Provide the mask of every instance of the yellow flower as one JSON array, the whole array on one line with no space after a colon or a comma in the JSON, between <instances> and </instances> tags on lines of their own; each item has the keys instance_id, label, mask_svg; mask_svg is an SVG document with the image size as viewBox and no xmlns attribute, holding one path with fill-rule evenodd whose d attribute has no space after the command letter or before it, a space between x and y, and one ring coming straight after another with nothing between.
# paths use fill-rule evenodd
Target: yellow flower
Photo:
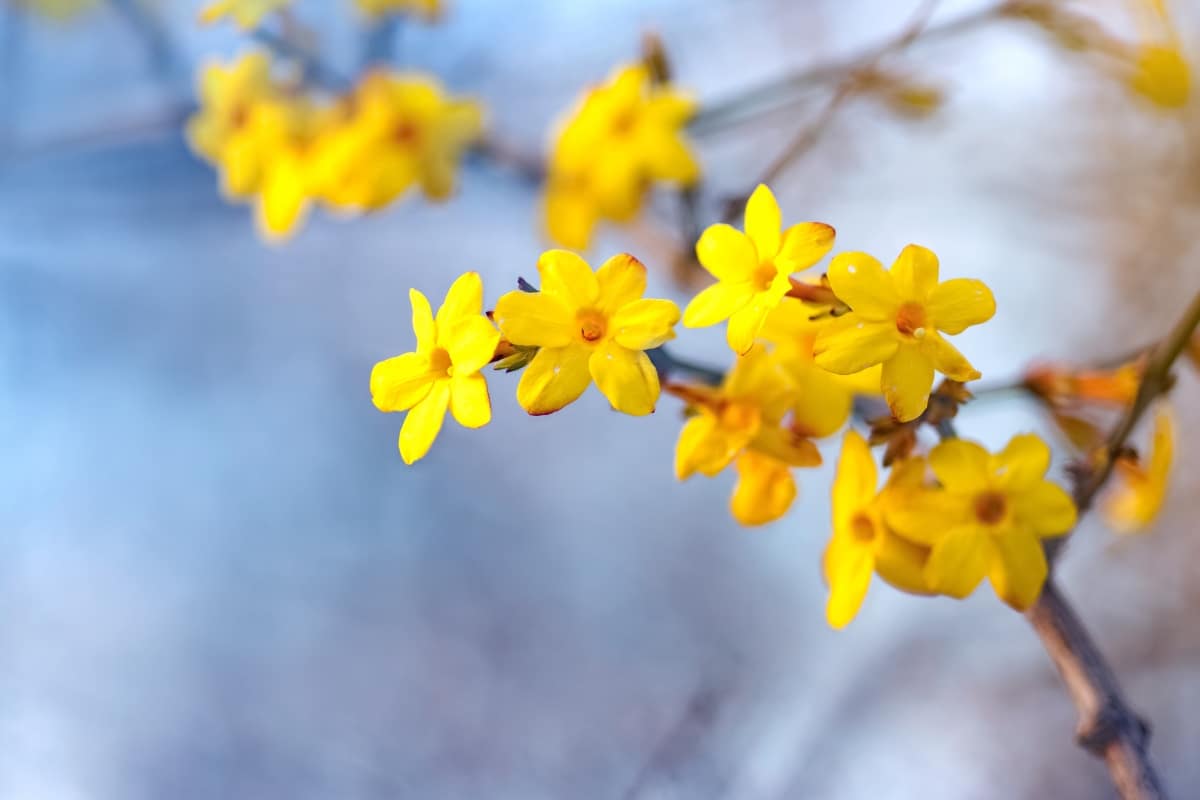
<instances>
[{"instance_id":1,"label":"yellow flower","mask_svg":"<svg viewBox=\"0 0 1200 800\"><path fill-rule=\"evenodd\" d=\"M816 438L823 438L836 432L849 420L855 395L879 394L881 368L875 367L850 376L837 375L817 366L813 356L813 346L818 331L832 320L827 319L815 320L811 318L822 310L791 298L786 298L768 316L760 334L760 340L769 343L780 366L795 387L793 409L795 425L802 426L804 434Z\"/></svg>"},{"instance_id":2,"label":"yellow flower","mask_svg":"<svg viewBox=\"0 0 1200 800\"><path fill-rule=\"evenodd\" d=\"M427 20L435 20L440 16L442 9L442 0L354 0L360 11L369 17L376 18L390 14L409 13L423 18Z\"/></svg>"},{"instance_id":3,"label":"yellow flower","mask_svg":"<svg viewBox=\"0 0 1200 800\"><path fill-rule=\"evenodd\" d=\"M871 576L876 572L891 584L911 593L927 593L923 573L929 554L929 549L899 537L884 524L881 496L877 491L877 469L868 445L861 435L852 430L846 434L832 489L833 533L823 555L822 567L830 592L826 607L826 618L832 628L841 629L856 616L869 587ZM888 488L920 486L924 476L925 462L921 459L908 459L894 466Z\"/></svg>"},{"instance_id":4,"label":"yellow flower","mask_svg":"<svg viewBox=\"0 0 1200 800\"><path fill-rule=\"evenodd\" d=\"M432 200L443 200L453 192L457 165L465 150L480 138L483 125L482 109L476 101L448 98L434 78L418 74L395 74L377 71L369 74L359 84L350 103L350 116L324 136L316 149L314 175L322 198L332 205L353 210L375 211L403 195L415 184Z\"/></svg>"},{"instance_id":5,"label":"yellow flower","mask_svg":"<svg viewBox=\"0 0 1200 800\"><path fill-rule=\"evenodd\" d=\"M1113 528L1122 533L1134 533L1144 531L1159 514L1166 498L1174 452L1174 426L1171 414L1165 408L1156 415L1151 449L1148 463L1144 466L1133 460L1122 458L1115 463L1116 472L1120 482L1110 495L1104 507L1105 517Z\"/></svg>"},{"instance_id":6,"label":"yellow flower","mask_svg":"<svg viewBox=\"0 0 1200 800\"><path fill-rule=\"evenodd\" d=\"M98 0L16 0L15 4L17 8L31 11L45 16L57 22L65 22L87 11L91 11L99 5Z\"/></svg>"},{"instance_id":7,"label":"yellow flower","mask_svg":"<svg viewBox=\"0 0 1200 800\"><path fill-rule=\"evenodd\" d=\"M499 340L499 333L482 313L482 282L478 273L468 272L458 278L449 289L435 319L428 300L417 289L410 290L413 328L416 336L416 350L378 363L372 370L370 385L373 402L379 410L386 412L408 411L399 436L399 450L405 463L411 464L425 456L440 431L447 407L461 426L479 429L491 420L491 407L486 380L480 371L492 358Z\"/></svg>"},{"instance_id":8,"label":"yellow flower","mask_svg":"<svg viewBox=\"0 0 1200 800\"><path fill-rule=\"evenodd\" d=\"M1169 16L1165 3L1158 0L1141 0L1137 4L1143 16L1150 19L1143 26L1157 30L1146 41L1135 48L1132 55L1128 80L1131 89L1162 108L1171 109L1179 108L1187 104L1191 90L1190 65L1182 53L1179 37Z\"/></svg>"},{"instance_id":9,"label":"yellow flower","mask_svg":"<svg viewBox=\"0 0 1200 800\"><path fill-rule=\"evenodd\" d=\"M667 388L687 403L693 415L684 425L677 443L675 469L678 478L683 481L698 472L712 478L734 461L739 478L731 500L731 513L743 525L759 525L780 518L795 500L797 489L790 468L820 465L821 457L814 444L784 423L793 402L793 390L773 358L761 347L738 359L720 387L673 385Z\"/></svg>"},{"instance_id":10,"label":"yellow flower","mask_svg":"<svg viewBox=\"0 0 1200 800\"><path fill-rule=\"evenodd\" d=\"M215 0L200 11L200 20L202 24L211 24L232 16L238 26L244 30L252 30L260 25L264 17L290 4L291 0Z\"/></svg>"},{"instance_id":11,"label":"yellow flower","mask_svg":"<svg viewBox=\"0 0 1200 800\"><path fill-rule=\"evenodd\" d=\"M766 185L759 185L750 198L745 209L745 234L726 224L712 225L704 231L696 246L698 261L719 281L695 296L684 311L683 324L687 327L706 327L728 319L727 341L735 353L744 354L751 348L769 313L778 306L791 287L790 273L806 269L820 261L834 245L835 231L831 226L815 222L799 223L781 232L781 212L773 194Z\"/></svg>"},{"instance_id":12,"label":"yellow flower","mask_svg":"<svg viewBox=\"0 0 1200 800\"><path fill-rule=\"evenodd\" d=\"M229 143L244 132L257 108L264 103L282 101L282 92L272 83L270 60L264 52L254 51L244 55L227 66L219 62L210 62L201 69L198 86L199 109L186 123L186 133L189 144L200 155L210 162L220 163L226 160L225 151ZM234 194L245 194L240 182L229 191Z\"/></svg>"},{"instance_id":13,"label":"yellow flower","mask_svg":"<svg viewBox=\"0 0 1200 800\"><path fill-rule=\"evenodd\" d=\"M668 85L652 82L648 69L640 64L619 68L607 83L588 91L565 122L555 140L549 162L544 209L548 234L560 245L585 250L598 220L629 221L639 212L646 191L658 181L687 187L696 183L701 171L681 130L695 111L695 101Z\"/></svg>"},{"instance_id":14,"label":"yellow flower","mask_svg":"<svg viewBox=\"0 0 1200 800\"><path fill-rule=\"evenodd\" d=\"M911 244L900 253L889 273L875 258L860 252L841 253L833 259L827 276L837 297L854 309L819 331L814 347L816 364L834 373L848 375L882 363L881 389L894 416L902 422L919 418L927 406L935 369L956 381L978 380L980 373L941 334L958 334L968 327L989 320L996 310L992 292L980 280L956 279L938 283L938 259L931 250Z\"/></svg>"},{"instance_id":15,"label":"yellow flower","mask_svg":"<svg viewBox=\"0 0 1200 800\"><path fill-rule=\"evenodd\" d=\"M537 265L541 278L541 292L510 291L499 299L493 315L505 338L513 344L541 348L522 374L517 391L518 403L531 415L551 414L577 399L593 380L615 410L637 416L653 413L660 393L659 375L644 350L653 349L675 337L673 327L680 317L678 307L669 300L642 298L646 284L646 268L629 253L610 257L595 273L580 256L562 249L543 252Z\"/></svg>"},{"instance_id":16,"label":"yellow flower","mask_svg":"<svg viewBox=\"0 0 1200 800\"><path fill-rule=\"evenodd\" d=\"M962 599L971 594L986 575L1000 598L1018 610L1026 610L1037 598L1049 571L1040 539L1066 534L1076 523L1076 507L1064 489L1044 479L1051 458L1048 446L1033 433L1014 436L1003 450L993 456L979 444L957 439L942 442L931 451L928 461L943 488L909 496L884 508L887 523L904 537L932 548L923 576L930 590Z\"/></svg>"}]
</instances>

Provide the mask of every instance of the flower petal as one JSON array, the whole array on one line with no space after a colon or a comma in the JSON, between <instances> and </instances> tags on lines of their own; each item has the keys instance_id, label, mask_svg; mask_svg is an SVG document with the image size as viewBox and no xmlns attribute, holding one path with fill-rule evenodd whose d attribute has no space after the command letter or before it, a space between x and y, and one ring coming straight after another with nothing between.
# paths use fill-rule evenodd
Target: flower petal
<instances>
[{"instance_id":1,"label":"flower petal","mask_svg":"<svg viewBox=\"0 0 1200 800\"><path fill-rule=\"evenodd\" d=\"M886 401L894 416L902 422L914 420L924 412L927 406L934 379L934 364L917 346L904 345L899 347L894 355L883 364L881 385Z\"/></svg>"},{"instance_id":2,"label":"flower petal","mask_svg":"<svg viewBox=\"0 0 1200 800\"><path fill-rule=\"evenodd\" d=\"M894 321L901 300L892 278L883 268L879 261L866 253L858 252L845 252L834 257L828 271L828 278L836 296L851 307L859 318L871 321Z\"/></svg>"},{"instance_id":3,"label":"flower petal","mask_svg":"<svg viewBox=\"0 0 1200 800\"><path fill-rule=\"evenodd\" d=\"M685 480L696 472L713 477L726 467L745 443L745 437L732 437L718 427L716 417L707 413L700 413L686 421L680 433L676 448L675 471L678 480Z\"/></svg>"},{"instance_id":4,"label":"flower petal","mask_svg":"<svg viewBox=\"0 0 1200 800\"><path fill-rule=\"evenodd\" d=\"M682 320L685 327L693 328L704 327L716 324L726 319L753 299L755 291L750 282L740 283L721 281L699 292L688 304L684 311Z\"/></svg>"},{"instance_id":5,"label":"flower petal","mask_svg":"<svg viewBox=\"0 0 1200 800\"><path fill-rule=\"evenodd\" d=\"M872 573L873 558L870 548L841 540L835 535L827 547L822 560L824 574L830 590L826 606L827 623L834 629L842 629L856 616L868 590Z\"/></svg>"},{"instance_id":6,"label":"flower petal","mask_svg":"<svg viewBox=\"0 0 1200 800\"><path fill-rule=\"evenodd\" d=\"M458 318L452 318L453 322L447 330L438 330L451 359L455 375L469 375L477 372L492 360L500 337L499 333L488 319L481 315Z\"/></svg>"},{"instance_id":7,"label":"flower petal","mask_svg":"<svg viewBox=\"0 0 1200 800\"><path fill-rule=\"evenodd\" d=\"M887 361L897 353L899 345L892 323L864 321L858 314L852 313L831 321L819 331L813 345L814 362L827 371L842 375L850 375Z\"/></svg>"},{"instance_id":8,"label":"flower petal","mask_svg":"<svg viewBox=\"0 0 1200 800\"><path fill-rule=\"evenodd\" d=\"M908 593L927 595L930 591L925 581L924 570L930 555L930 548L909 541L884 528L875 547L875 571L881 578L894 587Z\"/></svg>"},{"instance_id":9,"label":"flower petal","mask_svg":"<svg viewBox=\"0 0 1200 800\"><path fill-rule=\"evenodd\" d=\"M435 378L429 373L429 362L426 357L417 353L408 353L376 363L370 377L370 390L374 404L380 411L389 412L408 410L428 394Z\"/></svg>"},{"instance_id":10,"label":"flower petal","mask_svg":"<svg viewBox=\"0 0 1200 800\"><path fill-rule=\"evenodd\" d=\"M480 275L476 272L467 272L457 278L447 292L443 303L437 312L436 321L439 327L449 325L459 318L470 316L478 316L482 314L483 286Z\"/></svg>"},{"instance_id":11,"label":"flower petal","mask_svg":"<svg viewBox=\"0 0 1200 800\"><path fill-rule=\"evenodd\" d=\"M571 310L592 306L597 300L599 288L596 276L586 262L577 254L564 250L550 250L542 253L537 265L542 282L541 291L559 299Z\"/></svg>"},{"instance_id":12,"label":"flower petal","mask_svg":"<svg viewBox=\"0 0 1200 800\"><path fill-rule=\"evenodd\" d=\"M709 226L702 234L696 245L696 255L702 266L720 281L750 281L759 263L756 248L748 236L729 225L723 223Z\"/></svg>"},{"instance_id":13,"label":"flower petal","mask_svg":"<svg viewBox=\"0 0 1200 800\"><path fill-rule=\"evenodd\" d=\"M583 346L569 345L564 347L543 347L524 370L517 388L517 398L520 405L531 415L542 415L552 413L575 401L591 383L591 377L588 367L589 350Z\"/></svg>"},{"instance_id":14,"label":"flower petal","mask_svg":"<svg viewBox=\"0 0 1200 800\"><path fill-rule=\"evenodd\" d=\"M877 492L878 472L867 441L856 431L848 430L844 438L831 493L833 522L835 529L841 531L847 527L852 517L872 502Z\"/></svg>"},{"instance_id":15,"label":"flower petal","mask_svg":"<svg viewBox=\"0 0 1200 800\"><path fill-rule=\"evenodd\" d=\"M890 270L896 290L903 300L924 303L931 291L938 285L939 267L938 257L931 250L911 243L903 249L893 264Z\"/></svg>"},{"instance_id":16,"label":"flower petal","mask_svg":"<svg viewBox=\"0 0 1200 800\"><path fill-rule=\"evenodd\" d=\"M959 278L946 281L939 284L929 293L926 309L934 326L939 330L952 335L960 333L968 327L986 322L994 315L996 308L994 297L991 291L981 280Z\"/></svg>"},{"instance_id":17,"label":"flower petal","mask_svg":"<svg viewBox=\"0 0 1200 800\"><path fill-rule=\"evenodd\" d=\"M614 409L635 416L643 416L653 412L660 393L660 384L657 371L643 351L627 349L611 341L593 351L589 360L590 373L598 388L606 397Z\"/></svg>"},{"instance_id":18,"label":"flower petal","mask_svg":"<svg viewBox=\"0 0 1200 800\"><path fill-rule=\"evenodd\" d=\"M1042 482L1050 465L1051 453L1047 444L1037 435L1030 433L1013 436L1003 450L996 454L993 459L994 468L1001 487L1015 492L1032 487Z\"/></svg>"},{"instance_id":19,"label":"flower petal","mask_svg":"<svg viewBox=\"0 0 1200 800\"><path fill-rule=\"evenodd\" d=\"M766 261L774 257L779 250L781 239L781 211L774 195L766 185L759 183L746 204L744 215L744 231L754 245L760 262Z\"/></svg>"},{"instance_id":20,"label":"flower petal","mask_svg":"<svg viewBox=\"0 0 1200 800\"><path fill-rule=\"evenodd\" d=\"M966 495L988 490L990 477L989 471L990 456L985 448L975 442L962 439L951 439L942 442L935 446L928 456L929 464L935 475L945 488L957 494Z\"/></svg>"},{"instance_id":21,"label":"flower petal","mask_svg":"<svg viewBox=\"0 0 1200 800\"><path fill-rule=\"evenodd\" d=\"M1048 565L1041 543L1029 531L1018 528L992 538L996 556L990 568L990 580L998 597L1016 610L1023 612L1033 605L1040 593L1048 574Z\"/></svg>"},{"instance_id":22,"label":"flower petal","mask_svg":"<svg viewBox=\"0 0 1200 800\"><path fill-rule=\"evenodd\" d=\"M729 318L726 334L727 342L732 350L739 355L743 355L750 351L769 314L778 304L778 299L773 300L769 292L758 292L752 297L751 302L734 312Z\"/></svg>"},{"instance_id":23,"label":"flower petal","mask_svg":"<svg viewBox=\"0 0 1200 800\"><path fill-rule=\"evenodd\" d=\"M746 450L734 462L739 477L731 499L731 513L739 523L749 526L765 524L783 516L795 499L797 492L796 484L787 465L770 457Z\"/></svg>"},{"instance_id":24,"label":"flower petal","mask_svg":"<svg viewBox=\"0 0 1200 800\"><path fill-rule=\"evenodd\" d=\"M511 291L500 297L493 313L493 318L505 337L514 344L528 346L560 347L570 343L574 332L574 317L560 299L540 292Z\"/></svg>"},{"instance_id":25,"label":"flower petal","mask_svg":"<svg viewBox=\"0 0 1200 800\"><path fill-rule=\"evenodd\" d=\"M621 253L613 256L602 264L596 274L599 290L597 307L607 314L613 314L626 305L641 298L646 288L646 268L638 259L627 253Z\"/></svg>"},{"instance_id":26,"label":"flower petal","mask_svg":"<svg viewBox=\"0 0 1200 800\"><path fill-rule=\"evenodd\" d=\"M412 308L412 323L417 342L416 347L417 352L427 354L436 347L436 330L432 310L428 299L419 291L415 289L410 289L409 295Z\"/></svg>"},{"instance_id":27,"label":"flower petal","mask_svg":"<svg viewBox=\"0 0 1200 800\"><path fill-rule=\"evenodd\" d=\"M963 526L950 531L933 546L924 572L927 585L936 592L963 600L974 591L987 573L993 554L991 538L974 526Z\"/></svg>"},{"instance_id":28,"label":"flower petal","mask_svg":"<svg viewBox=\"0 0 1200 800\"><path fill-rule=\"evenodd\" d=\"M784 232L779 251L775 258L776 265L788 273L802 271L816 264L832 249L836 235L835 229L827 224L816 222L806 222L791 226Z\"/></svg>"},{"instance_id":29,"label":"flower petal","mask_svg":"<svg viewBox=\"0 0 1200 800\"><path fill-rule=\"evenodd\" d=\"M933 546L944 537L947 531L967 524L972 518L969 497L941 490L925 489L891 489L885 489L883 506L886 523L905 539L919 545Z\"/></svg>"},{"instance_id":30,"label":"flower petal","mask_svg":"<svg viewBox=\"0 0 1200 800\"><path fill-rule=\"evenodd\" d=\"M441 429L450 398L450 380L437 380L433 384L428 394L408 412L401 429L399 437L399 449L402 457L406 464L412 464L426 455Z\"/></svg>"},{"instance_id":31,"label":"flower petal","mask_svg":"<svg viewBox=\"0 0 1200 800\"><path fill-rule=\"evenodd\" d=\"M1049 481L1041 481L1032 487L1010 495L1014 516L1041 538L1062 535L1070 531L1077 523L1077 510L1073 500L1068 493L1056 484Z\"/></svg>"},{"instance_id":32,"label":"flower petal","mask_svg":"<svg viewBox=\"0 0 1200 800\"><path fill-rule=\"evenodd\" d=\"M783 428L771 426L759 429L749 444L750 448L792 467L815 467L822 463L821 455L815 444L808 438L796 435Z\"/></svg>"},{"instance_id":33,"label":"flower petal","mask_svg":"<svg viewBox=\"0 0 1200 800\"><path fill-rule=\"evenodd\" d=\"M673 301L661 299L639 299L624 305L609 319L610 333L619 345L636 350L643 350L655 348L676 337L673 328L680 318L680 311Z\"/></svg>"},{"instance_id":34,"label":"flower petal","mask_svg":"<svg viewBox=\"0 0 1200 800\"><path fill-rule=\"evenodd\" d=\"M950 379L962 382L966 382L979 379L981 375L966 359L958 349L937 332L928 331L920 346L921 350L931 359L935 368Z\"/></svg>"},{"instance_id":35,"label":"flower petal","mask_svg":"<svg viewBox=\"0 0 1200 800\"><path fill-rule=\"evenodd\" d=\"M491 419L491 404L486 379L482 374L475 373L470 375L455 375L451 382L450 410L459 424L467 428L478 428L488 424Z\"/></svg>"}]
</instances>

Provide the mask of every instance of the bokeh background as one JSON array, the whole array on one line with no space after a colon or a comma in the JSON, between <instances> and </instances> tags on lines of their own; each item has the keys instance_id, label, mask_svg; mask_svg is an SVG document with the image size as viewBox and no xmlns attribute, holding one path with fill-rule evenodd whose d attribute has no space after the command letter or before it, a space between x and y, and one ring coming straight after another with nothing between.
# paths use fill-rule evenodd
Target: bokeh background
<instances>
[{"instance_id":1,"label":"bokeh background","mask_svg":"<svg viewBox=\"0 0 1200 800\"><path fill-rule=\"evenodd\" d=\"M451 204L411 200L350 223L318 216L281 248L259 242L248 210L222 202L213 170L190 154L179 132L199 63L246 47L231 27L197 28L197 2L162 2L160 49L119 3L57 25L0 7L0 798L27 800L178 798L1092 798L1113 796L1104 766L1073 744L1075 713L1029 626L984 589L968 602L907 597L876 584L859 619L841 634L825 627L818 561L827 533L830 468L799 473L802 498L784 520L759 530L739 529L726 510L732 476L675 483L671 467L680 409L667 397L648 420L614 414L595 391L555 416L529 419L514 401L515 376L492 378L495 423L476 432L449 423L427 460L406 469L395 449L400 416L377 413L366 389L372 363L410 348L407 287L439 297L456 273L480 270L492 301L545 249L536 220L536 189L499 166L471 163ZM866 249L887 261L909 241L934 248L947 276L980 276L996 290L998 315L959 338L986 379L1008 380L1035 359L1097 360L1151 341L1170 325L1200 281L1200 150L1192 113L1164 114L1141 103L1107 72L1026 24L1007 21L912 46L895 64L945 89L945 105L926 120L901 120L869 101L847 103L820 142L775 185L787 220L818 219L837 225L840 249ZM882 41L906 25L914 5L896 0L642 0L626 2L455 0L443 24L402 29L397 58L487 102L493 131L524 152L540 153L550 123L586 85L635 55L643 31L662 34L680 82L706 100ZM1186 370L1175 392L1179 457L1166 512L1148 536L1122 540L1088 519L1063 562L1063 583L1155 732L1153 753L1176 797L1200 793L1200 571L1197 379ZM714 196L739 193L824 101L819 91L806 103L697 140ZM1056 435L1026 400L1008 397L967 408L959 430L996 447L1019 429ZM355 68L364 34L347 1L298 2L297 13L319 28L330 60ZM651 292L681 300L660 239L643 227L605 230L591 257L632 249L652 266ZM680 350L719 365L728 360L720 330L683 335ZM1087 4L1110 29L1136 38L1125 3ZM1200 8L1176 0L1178 29L1191 47ZM949 20L978 4L945 0L933 21ZM651 214L671 218L669 196Z\"/></svg>"}]
</instances>

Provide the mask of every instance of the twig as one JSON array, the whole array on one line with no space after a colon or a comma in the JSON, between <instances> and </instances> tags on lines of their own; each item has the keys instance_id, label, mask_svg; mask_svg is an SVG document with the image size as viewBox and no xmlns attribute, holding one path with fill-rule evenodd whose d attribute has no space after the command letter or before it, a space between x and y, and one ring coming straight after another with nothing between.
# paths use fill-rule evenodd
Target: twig
<instances>
[{"instance_id":1,"label":"twig","mask_svg":"<svg viewBox=\"0 0 1200 800\"><path fill-rule=\"evenodd\" d=\"M1111 433L1105 446L1092 468L1078 484L1075 494L1076 504L1081 513L1088 509L1112 472L1127 439L1151 402L1166 391L1170 384L1170 369L1189 343L1200 322L1200 292L1198 292L1182 316L1165 338L1151 349L1135 399Z\"/></svg>"},{"instance_id":2,"label":"twig","mask_svg":"<svg viewBox=\"0 0 1200 800\"><path fill-rule=\"evenodd\" d=\"M839 109L859 88L858 75L873 70L880 60L905 48L921 35L940 0L924 0L902 32L886 45L876 50L868 57L857 62L843 76L836 89L814 120L798 132L788 143L780 154L768 165L755 184L771 184L797 159L816 145L832 123ZM747 193L726 203L722 219L727 223L735 221L751 194Z\"/></svg>"},{"instance_id":3,"label":"twig","mask_svg":"<svg viewBox=\"0 0 1200 800\"><path fill-rule=\"evenodd\" d=\"M1108 665L1072 607L1059 591L1054 578L1050 576L1045 583L1038 600L1026 615L1062 678L1080 717L1077 735L1079 744L1106 761L1112 779L1121 797L1127 800L1153 800L1167 797L1147 752L1150 735L1149 727L1128 705L1112 670Z\"/></svg>"},{"instance_id":4,"label":"twig","mask_svg":"<svg viewBox=\"0 0 1200 800\"><path fill-rule=\"evenodd\" d=\"M764 110L772 110L787 103L789 95L807 89L841 80L848 74L854 72L918 38L925 42L946 38L968 31L984 23L1005 17L1013 6L1010 0L985 7L939 25L926 27L914 35L907 29L888 41L851 55L805 68L738 92L725 100L706 104L691 122L690 129L695 135L703 135L740 122Z\"/></svg>"},{"instance_id":5,"label":"twig","mask_svg":"<svg viewBox=\"0 0 1200 800\"><path fill-rule=\"evenodd\" d=\"M679 357L668 351L664 346L645 351L663 380L673 374L681 372L689 374L707 384L717 386L724 381L725 373L720 370Z\"/></svg>"}]
</instances>

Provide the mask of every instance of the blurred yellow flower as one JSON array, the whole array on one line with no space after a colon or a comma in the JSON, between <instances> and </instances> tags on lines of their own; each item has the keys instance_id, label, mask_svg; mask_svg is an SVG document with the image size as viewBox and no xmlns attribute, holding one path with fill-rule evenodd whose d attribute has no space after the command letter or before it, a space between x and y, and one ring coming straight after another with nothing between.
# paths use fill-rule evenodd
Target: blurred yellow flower
<instances>
[{"instance_id":1,"label":"blurred yellow flower","mask_svg":"<svg viewBox=\"0 0 1200 800\"><path fill-rule=\"evenodd\" d=\"M656 348L675 337L673 327L680 317L678 307L669 300L642 298L646 285L646 268L630 254L619 254L607 260L595 273L579 255L563 250L551 250L542 254L537 265L541 278L541 292L509 291L498 300L493 316L505 338L514 345L540 347L522 374L517 391L518 402L531 415L551 414L576 400L593 380L615 410L637 416L653 413L660 393L659 377L645 350Z\"/></svg>"},{"instance_id":2,"label":"blurred yellow flower","mask_svg":"<svg viewBox=\"0 0 1200 800\"><path fill-rule=\"evenodd\" d=\"M727 341L735 353L744 354L751 348L769 313L778 306L791 287L790 273L806 269L820 261L834 245L835 231L831 226L815 222L799 223L782 232L780 209L770 188L759 184L745 208L744 233L726 224L713 225L705 229L695 247L700 264L719 281L695 296L685 309L683 323L687 327L705 327L728 319Z\"/></svg>"},{"instance_id":3,"label":"blurred yellow flower","mask_svg":"<svg viewBox=\"0 0 1200 800\"><path fill-rule=\"evenodd\" d=\"M313 168L319 194L330 205L352 210L368 211L382 208L408 191L414 185L419 185L428 198L441 201L453 193L457 166L465 150L479 139L483 125L483 111L477 102L447 97L437 80L424 74L372 72L361 81L348 103L347 119L324 135L316 147Z\"/></svg>"},{"instance_id":4,"label":"blurred yellow flower","mask_svg":"<svg viewBox=\"0 0 1200 800\"><path fill-rule=\"evenodd\" d=\"M677 443L675 465L676 476L683 481L697 472L712 478L734 461L739 478L730 503L733 516L743 525L759 525L780 518L795 500L797 489L790 467L818 466L822 460L814 444L806 437L784 424L793 404L793 390L777 363L763 348L757 348L740 357L719 388L704 386L670 385L670 391L685 401L693 416L685 423Z\"/></svg>"},{"instance_id":5,"label":"blurred yellow flower","mask_svg":"<svg viewBox=\"0 0 1200 800\"><path fill-rule=\"evenodd\" d=\"M1162 108L1171 109L1179 108L1187 104L1191 91L1190 65L1183 54L1180 39L1163 0L1137 0L1135 4L1142 17L1148 19L1142 26L1153 32L1145 37L1145 41L1133 50L1128 81L1131 89Z\"/></svg>"},{"instance_id":6,"label":"blurred yellow flower","mask_svg":"<svg viewBox=\"0 0 1200 800\"><path fill-rule=\"evenodd\" d=\"M855 395L877 395L880 390L881 367L876 366L852 375L836 375L816 365L813 354L813 346L818 332L830 319L812 320L813 316L821 313L822 309L792 298L784 298L777 308L769 313L760 333L760 339L769 345L785 376L789 378L795 388L792 408L796 424L804 426L804 434L816 438L829 436L838 431L850 417Z\"/></svg>"},{"instance_id":7,"label":"blurred yellow flower","mask_svg":"<svg viewBox=\"0 0 1200 800\"><path fill-rule=\"evenodd\" d=\"M17 8L37 13L59 22L64 22L100 6L99 0L14 0Z\"/></svg>"},{"instance_id":8,"label":"blurred yellow flower","mask_svg":"<svg viewBox=\"0 0 1200 800\"><path fill-rule=\"evenodd\" d=\"M1044 479L1051 459L1049 447L1035 434L1015 435L1001 452L993 455L976 443L954 438L939 444L930 452L929 463L942 488L911 494L885 507L886 522L905 538L932 549L923 573L929 590L962 599L970 595L986 575L999 597L1017 610L1025 610L1037 599L1049 570L1040 539L1066 534L1076 524L1076 508L1070 496L1059 486Z\"/></svg>"},{"instance_id":9,"label":"blurred yellow flower","mask_svg":"<svg viewBox=\"0 0 1200 800\"><path fill-rule=\"evenodd\" d=\"M408 13L416 15L428 20L438 19L442 11L442 0L354 0L359 10L369 17L375 18L391 14Z\"/></svg>"},{"instance_id":10,"label":"blurred yellow flower","mask_svg":"<svg viewBox=\"0 0 1200 800\"><path fill-rule=\"evenodd\" d=\"M318 137L334 117L331 109L318 106L303 95L288 91L272 81L270 62L264 53L251 52L229 66L210 64L201 73L199 111L187 122L187 136L193 150L219 168L224 194L234 200L256 199L258 227L266 239L279 240L291 233L307 209L312 191L310 175L311 154Z\"/></svg>"},{"instance_id":11,"label":"blurred yellow flower","mask_svg":"<svg viewBox=\"0 0 1200 800\"><path fill-rule=\"evenodd\" d=\"M290 4L292 0L216 0L201 9L199 17L202 24L211 24L232 17L237 25L244 30L251 30L258 27L266 16Z\"/></svg>"},{"instance_id":12,"label":"blurred yellow flower","mask_svg":"<svg viewBox=\"0 0 1200 800\"><path fill-rule=\"evenodd\" d=\"M546 227L549 237L560 245L580 250L588 248L594 227L602 218L622 222L632 219L639 211L645 194L655 182L666 182L684 187L693 185L700 177L700 168L681 130L695 111L695 102L670 86L653 82L646 66L639 64L619 68L606 83L587 91L557 134L549 161L544 206Z\"/></svg>"},{"instance_id":13,"label":"blurred yellow flower","mask_svg":"<svg viewBox=\"0 0 1200 800\"><path fill-rule=\"evenodd\" d=\"M853 309L818 332L814 348L816 363L831 372L848 375L878 364L883 364L881 388L894 416L902 422L919 418L927 406L935 369L956 381L976 380L981 374L941 334L958 334L969 326L988 321L996 311L992 292L980 280L954 279L940 283L937 255L925 248L910 244L901 252L889 272L872 256L859 252L841 253L833 259L827 276L836 295Z\"/></svg>"},{"instance_id":14,"label":"blurred yellow flower","mask_svg":"<svg viewBox=\"0 0 1200 800\"><path fill-rule=\"evenodd\" d=\"M841 629L855 617L868 590L872 574L876 572L891 584L911 593L927 593L923 574L929 555L929 548L900 538L884 524L882 497L877 490L878 472L867 441L852 429L846 433L832 489L832 509L833 533L823 554L822 567L830 592L826 607L826 618L832 628ZM919 458L902 461L893 467L889 487L920 487L924 477L925 461Z\"/></svg>"},{"instance_id":15,"label":"blurred yellow flower","mask_svg":"<svg viewBox=\"0 0 1200 800\"><path fill-rule=\"evenodd\" d=\"M1150 454L1144 465L1135 459L1119 458L1114 466L1119 483L1109 496L1104 506L1105 517L1113 528L1122 533L1135 533L1144 531L1159 514L1166 498L1174 454L1174 425L1171 413L1165 407L1156 414Z\"/></svg>"},{"instance_id":16,"label":"blurred yellow flower","mask_svg":"<svg viewBox=\"0 0 1200 800\"><path fill-rule=\"evenodd\" d=\"M453 283L435 317L425 296L415 289L410 290L413 329L416 337L416 350L377 363L371 372L370 385L373 402L381 412L408 411L399 436L399 449L404 462L410 465L425 456L440 431L447 408L462 426L479 429L491 420L491 407L486 380L480 371L492 358L500 338L499 333L482 313L482 282L478 273L468 271Z\"/></svg>"}]
</instances>

